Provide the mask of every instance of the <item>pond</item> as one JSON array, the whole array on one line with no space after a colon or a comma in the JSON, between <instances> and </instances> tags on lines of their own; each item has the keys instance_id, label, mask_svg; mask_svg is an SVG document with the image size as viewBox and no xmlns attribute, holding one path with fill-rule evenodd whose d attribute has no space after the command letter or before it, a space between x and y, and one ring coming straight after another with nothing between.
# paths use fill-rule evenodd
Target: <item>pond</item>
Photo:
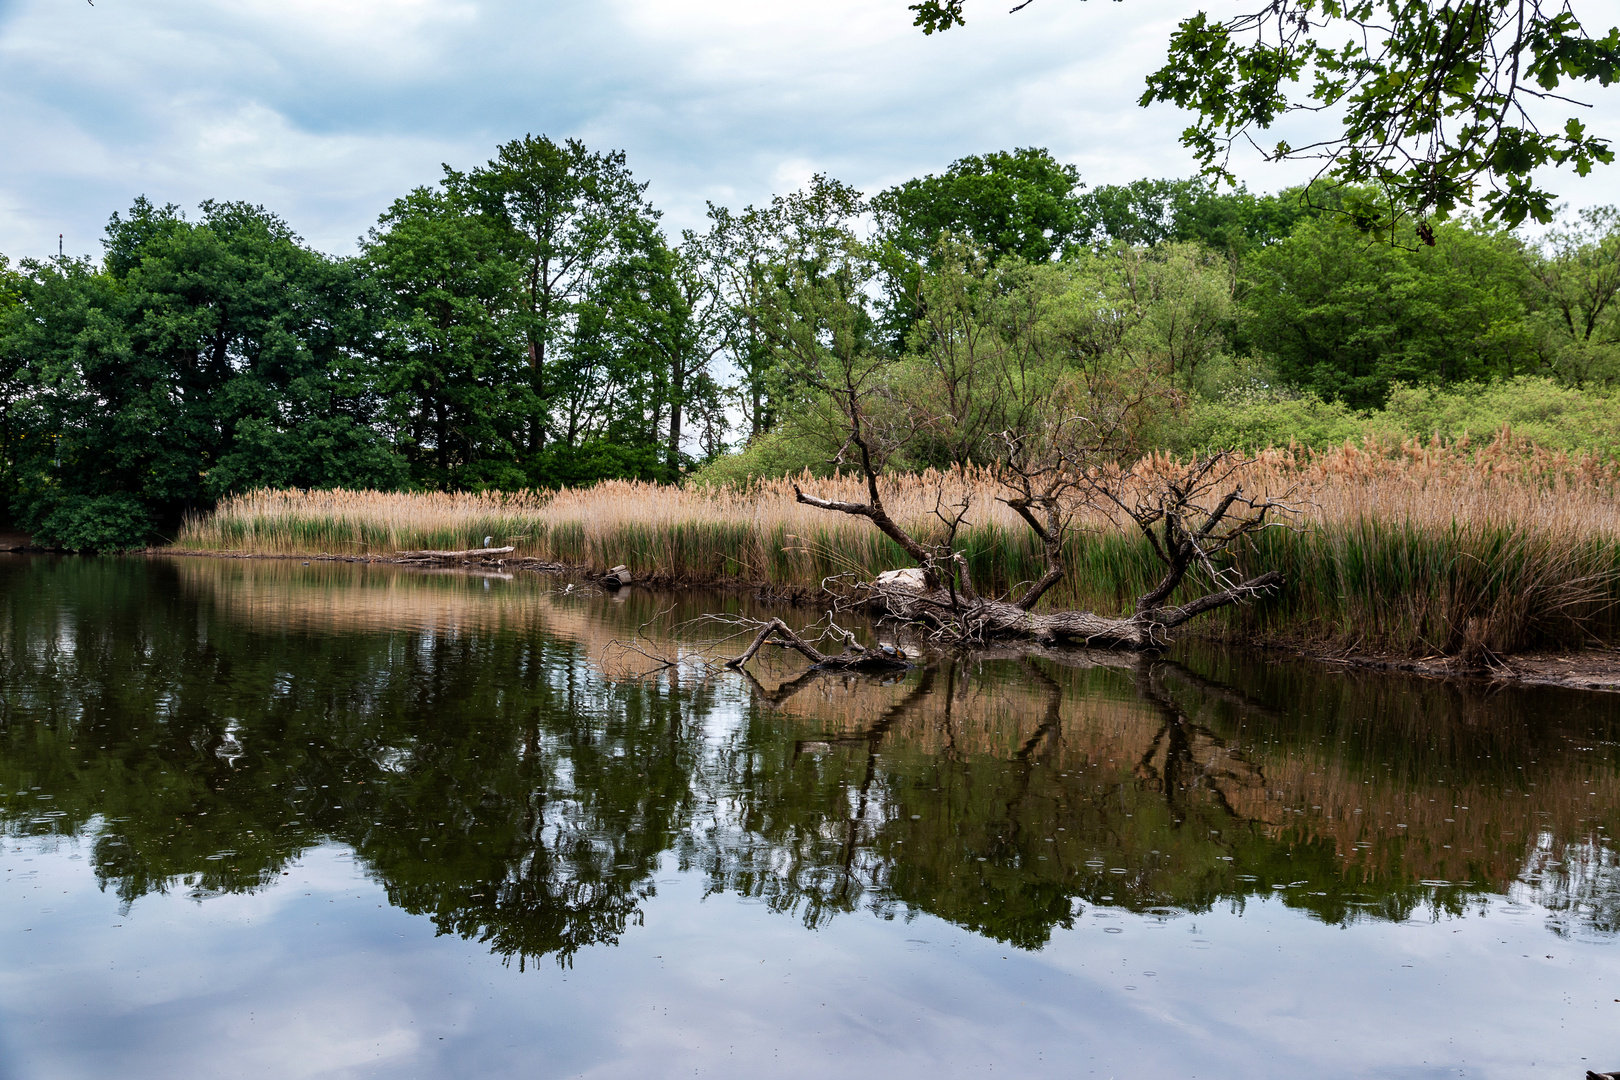
<instances>
[{"instance_id":1,"label":"pond","mask_svg":"<svg viewBox=\"0 0 1620 1080\"><path fill-rule=\"evenodd\" d=\"M904 676L805 675L798 659L772 651L743 675L710 664L734 629L701 615L752 613L738 596L602 591L532 574L479 576L328 562L0 556L0 1078L836 1076L1565 1077L1620 1067L1620 695L1437 682L1191 645L1157 658L1085 653L931 655Z\"/></svg>"}]
</instances>

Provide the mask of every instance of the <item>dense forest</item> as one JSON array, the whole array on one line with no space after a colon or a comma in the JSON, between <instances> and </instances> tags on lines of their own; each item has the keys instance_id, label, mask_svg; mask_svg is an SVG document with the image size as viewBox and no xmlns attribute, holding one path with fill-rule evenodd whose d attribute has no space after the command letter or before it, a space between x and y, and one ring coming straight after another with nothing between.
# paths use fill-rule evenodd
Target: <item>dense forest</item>
<instances>
[{"instance_id":1,"label":"dense forest","mask_svg":"<svg viewBox=\"0 0 1620 1080\"><path fill-rule=\"evenodd\" d=\"M836 465L841 429L826 407L825 357L861 374L879 423L884 399L929 414L890 461L894 469L972 463L999 411L992 399L1011 364L1029 386L1078 381L1134 402L1132 445L1178 450L1291 441L1321 445L1369 430L1450 435L1513 421L1536 437L1615 452L1620 436L1607 399L1620 380L1620 211L1585 209L1534 239L1466 218L1406 232L1357 220L1369 192L1301 188L1264 196L1183 179L1091 187L1042 149L976 155L869 197L826 176L763 207L710 207L706 227L671 238L622 154L534 136L503 145L489 163L401 196L345 259L313 251L272 211L238 202L204 202L195 215L142 198L108 222L102 259L0 260L0 495L13 526L74 549L144 544L225 495L259 487L474 490L561 487L617 477L716 482Z\"/></svg>"}]
</instances>

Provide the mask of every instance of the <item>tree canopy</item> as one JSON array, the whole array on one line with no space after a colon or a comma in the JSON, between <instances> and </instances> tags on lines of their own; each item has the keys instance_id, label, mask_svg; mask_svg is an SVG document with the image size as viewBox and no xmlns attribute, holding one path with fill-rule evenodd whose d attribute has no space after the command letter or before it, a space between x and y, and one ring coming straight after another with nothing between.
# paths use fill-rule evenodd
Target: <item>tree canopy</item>
<instances>
[{"instance_id":1,"label":"tree canopy","mask_svg":"<svg viewBox=\"0 0 1620 1080\"><path fill-rule=\"evenodd\" d=\"M1147 179L1086 189L1075 171L1036 147L973 155L871 197L825 175L760 207L711 207L704 227L669 236L621 154L533 136L500 147L491 163L405 193L382 214L352 258L314 252L271 210L242 203L204 201L194 215L141 198L108 222L102 259L0 260L0 509L21 531L74 550L140 546L224 497L261 486L478 490L575 486L616 478L680 482L698 468L704 481L852 467L847 401L859 399L866 447L890 471L987 464L1006 458L1002 433L1118 420L1124 445L1186 451L1256 438L1343 439L1365 410L1403 409L1406 417L1452 416L1433 394L1505 400L1485 383L1515 386L1512 418L1562 446L1620 443L1605 399L1620 383L1620 211L1598 206L1571 216L1537 242L1472 217L1435 225L1436 247L1379 244L1322 206L1353 207L1366 191L1252 193L1199 179ZM1501 410L1495 404L1458 421L1473 430Z\"/></svg>"},{"instance_id":2,"label":"tree canopy","mask_svg":"<svg viewBox=\"0 0 1620 1080\"><path fill-rule=\"evenodd\" d=\"M891 239L913 257L924 258L942 231L974 241L994 257L1014 255L1031 262L1046 261L1080 239L1085 222L1076 195L1081 185L1077 168L1057 162L1045 149L1025 148L961 158L940 176L929 174L886 190L873 199L873 208Z\"/></svg>"}]
</instances>

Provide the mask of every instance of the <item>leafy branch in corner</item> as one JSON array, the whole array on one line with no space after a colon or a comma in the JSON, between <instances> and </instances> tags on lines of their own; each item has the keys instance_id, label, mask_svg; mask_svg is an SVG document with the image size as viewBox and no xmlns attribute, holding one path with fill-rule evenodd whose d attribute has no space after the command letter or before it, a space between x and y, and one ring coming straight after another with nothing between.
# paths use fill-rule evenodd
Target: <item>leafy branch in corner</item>
<instances>
[{"instance_id":1,"label":"leafy branch in corner","mask_svg":"<svg viewBox=\"0 0 1620 1080\"><path fill-rule=\"evenodd\" d=\"M1170 40L1166 64L1150 75L1139 105L1169 102L1196 114L1181 136L1209 175L1236 183L1228 166L1233 145L1247 143L1269 160L1321 160L1318 178L1344 185L1372 185L1384 193L1383 199L1356 198L1344 209L1365 232L1390 232L1406 215L1416 216L1419 239L1433 244L1432 226L1424 219L1472 206L1481 188L1486 218L1513 228L1528 218L1547 224L1555 212L1555 197L1531 176L1544 165L1567 166L1582 176L1615 158L1609 140L1592 134L1576 115L1548 125L1540 107L1555 104L1588 108L1562 92L1566 83L1612 84L1620 72L1620 27L1593 38L1567 3L1538 0L1271 0L1260 10L1223 20L1199 12L1181 21ZM1258 136L1287 114L1331 112L1340 118L1324 121L1320 136L1298 147L1282 139L1265 147ZM910 6L926 35L964 23L963 0L923 0Z\"/></svg>"}]
</instances>

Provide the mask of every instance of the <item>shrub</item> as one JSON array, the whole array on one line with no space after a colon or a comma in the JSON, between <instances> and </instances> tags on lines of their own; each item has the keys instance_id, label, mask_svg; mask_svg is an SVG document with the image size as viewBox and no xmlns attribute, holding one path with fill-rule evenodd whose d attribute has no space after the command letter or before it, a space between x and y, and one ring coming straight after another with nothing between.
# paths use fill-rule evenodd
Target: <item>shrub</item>
<instances>
[{"instance_id":1,"label":"shrub","mask_svg":"<svg viewBox=\"0 0 1620 1080\"><path fill-rule=\"evenodd\" d=\"M826 475L829 471L826 460L826 452L809 439L782 432L772 432L754 438L741 450L717 458L694 471L689 478L689 483L707 486L744 485L756 480L796 476L808 469L812 475Z\"/></svg>"},{"instance_id":2,"label":"shrub","mask_svg":"<svg viewBox=\"0 0 1620 1080\"><path fill-rule=\"evenodd\" d=\"M1591 450L1612 455L1620 451L1620 416L1608 395L1561 386L1544 377L1521 377L1486 384L1472 383L1448 388L1399 386L1392 390L1386 408L1372 416L1372 425L1403 436L1425 438L1436 435L1445 440L1488 440L1507 426L1515 438L1551 450Z\"/></svg>"},{"instance_id":3,"label":"shrub","mask_svg":"<svg viewBox=\"0 0 1620 1080\"><path fill-rule=\"evenodd\" d=\"M126 494L91 496L72 494L63 499L39 520L33 531L37 541L73 551L113 551L144 547L156 529L149 511L133 496Z\"/></svg>"}]
</instances>

